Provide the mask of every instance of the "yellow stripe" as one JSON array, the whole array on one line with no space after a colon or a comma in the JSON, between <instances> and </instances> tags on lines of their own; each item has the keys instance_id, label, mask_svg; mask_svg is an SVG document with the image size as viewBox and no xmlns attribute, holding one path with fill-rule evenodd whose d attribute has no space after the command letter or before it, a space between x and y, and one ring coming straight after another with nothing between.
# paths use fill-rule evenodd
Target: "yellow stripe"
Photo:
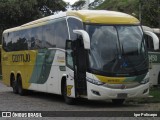
<instances>
[{"instance_id":1,"label":"yellow stripe","mask_svg":"<svg viewBox=\"0 0 160 120\"><path fill-rule=\"evenodd\" d=\"M57 60L58 62L62 63L66 62L63 60Z\"/></svg>"},{"instance_id":2,"label":"yellow stripe","mask_svg":"<svg viewBox=\"0 0 160 120\"><path fill-rule=\"evenodd\" d=\"M125 78L126 77L106 77L106 76L94 75L102 82L112 84L120 84L124 82Z\"/></svg>"}]
</instances>

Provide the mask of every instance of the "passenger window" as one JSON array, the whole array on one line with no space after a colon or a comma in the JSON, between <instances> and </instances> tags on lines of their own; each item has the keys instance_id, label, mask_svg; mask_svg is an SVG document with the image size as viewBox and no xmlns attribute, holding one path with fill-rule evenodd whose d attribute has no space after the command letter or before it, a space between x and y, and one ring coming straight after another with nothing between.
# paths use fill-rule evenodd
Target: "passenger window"
<instances>
[{"instance_id":1,"label":"passenger window","mask_svg":"<svg viewBox=\"0 0 160 120\"><path fill-rule=\"evenodd\" d=\"M45 26L43 32L44 30L43 39L45 40L45 44L47 48L51 47L55 47L64 49L65 47L65 41L69 38L67 24L65 19L61 19L54 21L50 24Z\"/></svg>"},{"instance_id":2,"label":"passenger window","mask_svg":"<svg viewBox=\"0 0 160 120\"><path fill-rule=\"evenodd\" d=\"M71 47L72 42L71 41L67 41L66 44L66 54L67 52L66 57L66 64L69 68L73 69L74 68L73 63L73 55L72 57L73 51Z\"/></svg>"},{"instance_id":3,"label":"passenger window","mask_svg":"<svg viewBox=\"0 0 160 120\"><path fill-rule=\"evenodd\" d=\"M154 49L153 41L152 37L145 34L144 37L146 42L147 48L149 51L153 51Z\"/></svg>"}]
</instances>

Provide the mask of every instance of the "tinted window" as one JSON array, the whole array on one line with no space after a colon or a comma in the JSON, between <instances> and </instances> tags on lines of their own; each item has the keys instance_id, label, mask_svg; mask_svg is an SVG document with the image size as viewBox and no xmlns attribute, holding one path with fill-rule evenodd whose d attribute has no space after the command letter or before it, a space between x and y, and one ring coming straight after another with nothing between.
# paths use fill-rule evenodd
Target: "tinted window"
<instances>
[{"instance_id":1,"label":"tinted window","mask_svg":"<svg viewBox=\"0 0 160 120\"><path fill-rule=\"evenodd\" d=\"M82 30L83 29L83 25L81 21L77 19L73 18L68 18L68 22L70 34L70 39L72 40L76 40L77 38L77 34L73 33L73 30Z\"/></svg>"},{"instance_id":2,"label":"tinted window","mask_svg":"<svg viewBox=\"0 0 160 120\"><path fill-rule=\"evenodd\" d=\"M11 32L13 33L4 34L3 47L6 51L10 51L27 50L48 48L52 48L56 47L65 49L65 40L69 38L68 35L68 31L67 24L65 19L60 19L58 20L53 20L48 22L50 22L49 24L38 27L36 27L29 29L19 31Z\"/></svg>"},{"instance_id":3,"label":"tinted window","mask_svg":"<svg viewBox=\"0 0 160 120\"><path fill-rule=\"evenodd\" d=\"M29 49L40 49L44 48L44 46L43 42L44 42L42 38L42 31L43 27L42 26L40 27L36 27L31 29L30 28L28 32L29 34L29 42L28 40Z\"/></svg>"},{"instance_id":4,"label":"tinted window","mask_svg":"<svg viewBox=\"0 0 160 120\"><path fill-rule=\"evenodd\" d=\"M71 45L72 43L68 41L66 47L66 54L67 52L66 56L67 54L66 58L66 62L67 66L71 68L72 70L73 68L73 55L72 57L73 50L71 49Z\"/></svg>"},{"instance_id":5,"label":"tinted window","mask_svg":"<svg viewBox=\"0 0 160 120\"><path fill-rule=\"evenodd\" d=\"M148 58L147 52L145 48L145 43L143 39L143 36L142 31L140 26L124 25L117 25L113 26L109 25L105 25L89 24L91 25L86 25L86 31L89 33L91 41L91 48L89 54L90 66L90 70L94 70L92 71L96 73L94 74L100 74L104 75L113 76L118 75L116 76L126 75L128 76L137 75L141 73L139 71L143 72L148 70L148 61L147 56Z\"/></svg>"},{"instance_id":6,"label":"tinted window","mask_svg":"<svg viewBox=\"0 0 160 120\"><path fill-rule=\"evenodd\" d=\"M146 40L147 49L150 50L154 50L153 41L152 37L145 34L144 33L145 42Z\"/></svg>"},{"instance_id":7,"label":"tinted window","mask_svg":"<svg viewBox=\"0 0 160 120\"><path fill-rule=\"evenodd\" d=\"M18 49L24 50L28 49L27 40L28 39L24 36L23 35L23 31L19 32L21 31L15 31L17 32L7 33L9 34L4 34L3 48L7 51L15 51L20 50Z\"/></svg>"},{"instance_id":8,"label":"tinted window","mask_svg":"<svg viewBox=\"0 0 160 120\"><path fill-rule=\"evenodd\" d=\"M6 33L4 34L3 35L3 46L2 46L4 50L8 51L7 48L7 41L8 43L7 39L8 41L7 37L7 33Z\"/></svg>"},{"instance_id":9,"label":"tinted window","mask_svg":"<svg viewBox=\"0 0 160 120\"><path fill-rule=\"evenodd\" d=\"M65 46L65 41L69 38L68 35L68 30L67 26L66 21L65 19L58 19L60 20L51 21L53 22L49 24L45 26L44 25L43 34L43 38L45 41L45 47L50 48L48 47L52 47L63 48L64 50Z\"/></svg>"}]
</instances>

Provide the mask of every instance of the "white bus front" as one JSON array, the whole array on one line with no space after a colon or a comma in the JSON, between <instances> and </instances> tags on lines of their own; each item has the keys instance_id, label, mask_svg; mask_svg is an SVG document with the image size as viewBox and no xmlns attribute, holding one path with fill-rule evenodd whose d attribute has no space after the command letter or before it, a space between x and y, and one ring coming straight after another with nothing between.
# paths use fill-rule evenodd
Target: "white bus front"
<instances>
[{"instance_id":1,"label":"white bus front","mask_svg":"<svg viewBox=\"0 0 160 120\"><path fill-rule=\"evenodd\" d=\"M67 66L67 92L68 98L84 97L91 100L101 100L112 99L113 103L122 104L124 100L128 98L145 97L149 94L149 86L148 63L148 54L147 54L145 42L143 37L143 33L139 25L109 25L93 24L89 24L84 26L85 30L89 34L90 40L90 46L86 49L86 37L84 37L83 33L77 33L77 39L72 41L68 41L66 45L66 50L67 56L66 54Z\"/></svg>"}]
</instances>

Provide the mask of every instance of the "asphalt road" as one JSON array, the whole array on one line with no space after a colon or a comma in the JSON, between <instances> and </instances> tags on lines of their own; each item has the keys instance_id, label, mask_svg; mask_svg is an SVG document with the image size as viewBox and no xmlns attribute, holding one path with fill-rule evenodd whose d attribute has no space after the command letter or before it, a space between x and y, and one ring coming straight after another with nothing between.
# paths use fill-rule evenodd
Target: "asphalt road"
<instances>
[{"instance_id":1,"label":"asphalt road","mask_svg":"<svg viewBox=\"0 0 160 120\"><path fill-rule=\"evenodd\" d=\"M160 103L149 103L145 104L131 103L124 103L123 105L119 106L114 105L110 102L112 101L97 101L79 100L77 104L78 105L69 105L65 104L62 97L57 95L50 94L37 92L31 92L29 95L25 96L21 96L12 92L12 88L11 87L7 87L0 82L0 111L42 111L49 111L44 113L47 114L53 114L51 113L56 114L53 111L58 111L57 119L63 119L63 117L66 119L65 117L66 114L72 115L70 112L71 110L73 113L77 113L72 111L76 111L81 112L78 114L82 114L83 118L84 120L86 119L88 120L90 116L90 119L93 120L102 119L106 120L103 116L103 118L100 117L96 118L91 118L92 114L93 116L98 113L102 113L108 111L113 111L113 115L114 113L114 111L145 111L147 112L152 111L160 111ZM84 113L88 112L89 110L89 116L86 116L86 114L83 116ZM82 117L76 117L76 119L81 119ZM73 118L69 118L69 120L75 119L75 117ZM54 119L52 118L42 118L45 119ZM40 119L38 118L33 118L38 120ZM60 115L58 114L62 114L62 117L61 115ZM14 118L15 120L18 118ZM29 118L25 118L23 119L27 119ZM63 114L64 114L65 114L64 117Z\"/></svg>"}]
</instances>

